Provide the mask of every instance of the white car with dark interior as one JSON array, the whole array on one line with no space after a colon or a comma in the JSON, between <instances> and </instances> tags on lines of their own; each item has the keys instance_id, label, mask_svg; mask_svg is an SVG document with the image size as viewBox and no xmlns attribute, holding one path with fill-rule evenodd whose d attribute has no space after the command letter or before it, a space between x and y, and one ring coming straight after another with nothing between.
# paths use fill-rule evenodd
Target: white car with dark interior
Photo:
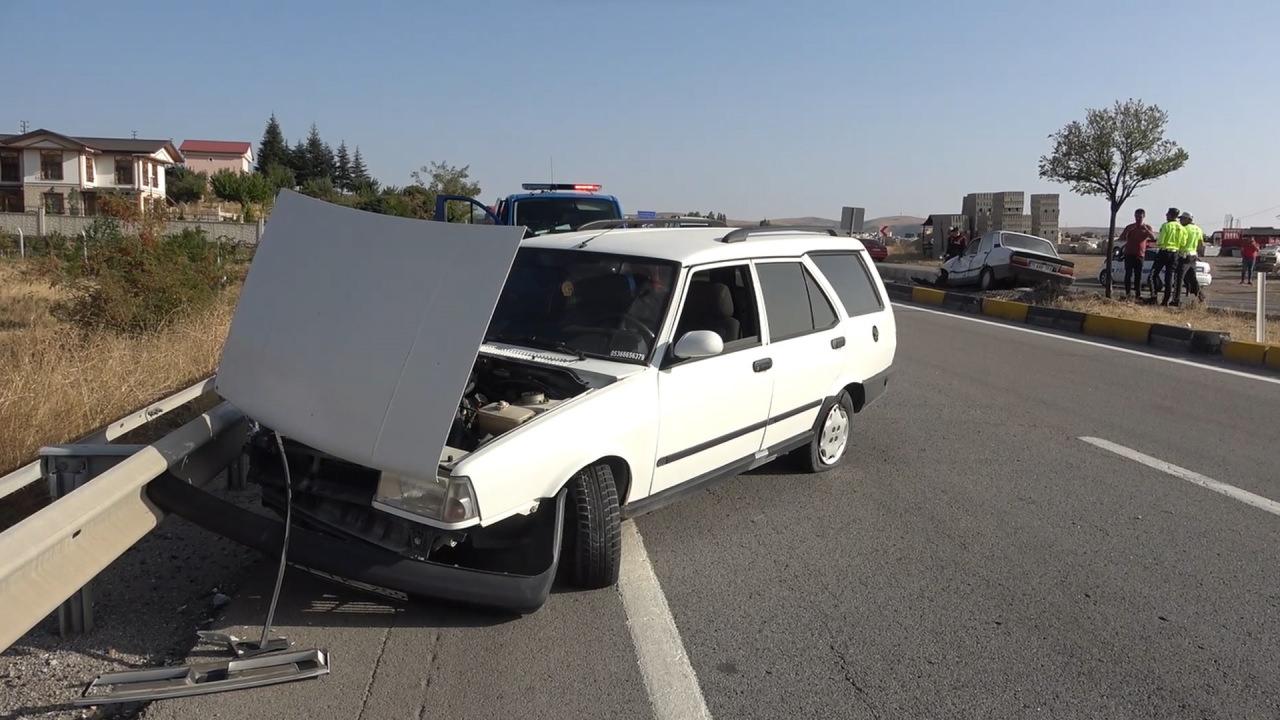
<instances>
[{"instance_id":1,"label":"white car with dark interior","mask_svg":"<svg viewBox=\"0 0 1280 720\"><path fill-rule=\"evenodd\" d=\"M617 582L621 553L620 522L782 457L808 472L825 472L857 459L853 426L886 389L896 350L896 325L884 285L860 241L846 236L781 227L613 228L522 239L523 228L410 220L359 212L285 191L279 199L248 275L218 369L217 391L253 420L245 439L250 471L265 510L240 508L183 482L155 483L154 501L216 532L269 552L279 552L282 516L292 507L290 562L321 572L416 596L529 612L543 604L557 575L578 587L601 588Z\"/></svg>"}]
</instances>

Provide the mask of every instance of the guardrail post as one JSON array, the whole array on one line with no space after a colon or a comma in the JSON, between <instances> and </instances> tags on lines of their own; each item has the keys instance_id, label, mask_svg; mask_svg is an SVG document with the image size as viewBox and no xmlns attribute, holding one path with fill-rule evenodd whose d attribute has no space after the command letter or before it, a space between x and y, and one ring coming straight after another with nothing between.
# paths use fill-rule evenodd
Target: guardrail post
<instances>
[{"instance_id":1,"label":"guardrail post","mask_svg":"<svg viewBox=\"0 0 1280 720\"><path fill-rule=\"evenodd\" d=\"M50 498L54 501L70 493L144 447L140 445L61 445L41 448L40 453L42 474L48 479ZM92 596L91 585L86 584L60 605L57 611L60 635L65 638L89 632L93 629Z\"/></svg>"},{"instance_id":2,"label":"guardrail post","mask_svg":"<svg viewBox=\"0 0 1280 720\"><path fill-rule=\"evenodd\" d=\"M1259 343L1266 343L1266 294L1267 276L1266 272L1255 272L1256 286L1256 293L1255 340Z\"/></svg>"},{"instance_id":3,"label":"guardrail post","mask_svg":"<svg viewBox=\"0 0 1280 720\"><path fill-rule=\"evenodd\" d=\"M18 230L17 228L20 257L21 258L25 259L25 239L23 230L19 226Z\"/></svg>"}]
</instances>

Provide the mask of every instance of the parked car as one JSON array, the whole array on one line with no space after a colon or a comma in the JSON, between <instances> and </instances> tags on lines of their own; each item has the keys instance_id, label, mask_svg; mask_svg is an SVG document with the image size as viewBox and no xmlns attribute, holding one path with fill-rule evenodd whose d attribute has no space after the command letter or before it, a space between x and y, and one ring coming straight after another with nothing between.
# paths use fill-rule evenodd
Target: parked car
<instances>
[{"instance_id":1,"label":"parked car","mask_svg":"<svg viewBox=\"0 0 1280 720\"><path fill-rule=\"evenodd\" d=\"M876 262L882 262L888 257L889 253L887 246L881 240L874 238L861 239L861 241L871 259Z\"/></svg>"},{"instance_id":2,"label":"parked car","mask_svg":"<svg viewBox=\"0 0 1280 720\"><path fill-rule=\"evenodd\" d=\"M943 265L937 282L944 286L976 285L984 291L1003 286L1050 283L1069 284L1074 280L1074 263L1060 257L1051 242L1035 236L1007 231L991 231L982 236L980 240L970 243L962 255L948 259Z\"/></svg>"},{"instance_id":3,"label":"parked car","mask_svg":"<svg viewBox=\"0 0 1280 720\"><path fill-rule=\"evenodd\" d=\"M1255 271L1259 272L1268 273L1276 271L1280 266L1280 244L1270 244L1261 248L1255 258Z\"/></svg>"},{"instance_id":4,"label":"parked car","mask_svg":"<svg viewBox=\"0 0 1280 720\"><path fill-rule=\"evenodd\" d=\"M1108 273L1112 273L1114 277L1113 285L1118 284L1123 285L1124 273L1124 256L1123 247L1116 247L1109 263L1109 268L1104 266L1099 272L1098 282L1105 286ZM1198 257L1196 263L1196 277L1199 284L1202 288L1207 287L1212 284L1212 275L1210 263ZM1151 272L1158 251L1153 248L1148 248L1144 256L1141 285L1149 289Z\"/></svg>"},{"instance_id":5,"label":"parked car","mask_svg":"<svg viewBox=\"0 0 1280 720\"><path fill-rule=\"evenodd\" d=\"M433 223L364 213L286 192L279 199L246 281L218 370L217 391L258 423L248 440L249 475L262 489L263 504L281 514L293 508L292 562L331 574L415 595L528 611L543 604L559 567L573 585L601 589L619 578L621 519L645 513L749 469L789 455L806 471L825 472L855 459L855 418L886 390L896 350L896 324L883 284L864 247L844 236L779 227L634 229L552 234L520 241L520 227ZM247 544L279 549L279 524L264 530L264 516L211 504L181 482L160 505Z\"/></svg>"}]
</instances>

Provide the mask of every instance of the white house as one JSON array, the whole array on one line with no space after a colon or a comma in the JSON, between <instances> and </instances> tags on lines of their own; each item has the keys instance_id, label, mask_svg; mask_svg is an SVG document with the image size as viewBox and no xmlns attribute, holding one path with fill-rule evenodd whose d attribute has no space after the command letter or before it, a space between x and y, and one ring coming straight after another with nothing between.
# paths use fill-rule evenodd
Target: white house
<instances>
[{"instance_id":1,"label":"white house","mask_svg":"<svg viewBox=\"0 0 1280 720\"><path fill-rule=\"evenodd\" d=\"M0 134L0 211L17 212L33 212L42 207L49 213L94 215L98 198L104 192L115 192L137 200L140 208L149 203L165 201L165 167L183 162L182 155L170 140L114 138L73 137L42 129L19 135Z\"/></svg>"}]
</instances>

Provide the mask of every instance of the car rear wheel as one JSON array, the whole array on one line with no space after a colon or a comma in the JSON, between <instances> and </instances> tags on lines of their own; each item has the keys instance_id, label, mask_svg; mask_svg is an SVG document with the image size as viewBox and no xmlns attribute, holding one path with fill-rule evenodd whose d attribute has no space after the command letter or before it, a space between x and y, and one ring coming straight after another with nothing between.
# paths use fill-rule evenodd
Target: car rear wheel
<instances>
[{"instance_id":1,"label":"car rear wheel","mask_svg":"<svg viewBox=\"0 0 1280 720\"><path fill-rule=\"evenodd\" d=\"M837 397L823 405L810 443L796 452L803 471L818 473L831 470L843 463L847 457L851 436L851 423L854 412L852 400L846 391L842 391Z\"/></svg>"},{"instance_id":2,"label":"car rear wheel","mask_svg":"<svg viewBox=\"0 0 1280 720\"><path fill-rule=\"evenodd\" d=\"M1105 287L1107 283L1110 276L1110 273L1108 269L1104 268L1099 272L1098 279L1099 284Z\"/></svg>"},{"instance_id":3,"label":"car rear wheel","mask_svg":"<svg viewBox=\"0 0 1280 720\"><path fill-rule=\"evenodd\" d=\"M566 543L568 551L562 559L568 562L568 579L573 585L584 588L604 588L616 583L619 575L621 547L619 498L611 467L603 462L582 469L568 482L568 493L572 515L566 524Z\"/></svg>"},{"instance_id":4,"label":"car rear wheel","mask_svg":"<svg viewBox=\"0 0 1280 720\"><path fill-rule=\"evenodd\" d=\"M995 283L994 273L990 268L984 267L981 271L979 278L979 286L982 291L988 291L994 289Z\"/></svg>"}]
</instances>

